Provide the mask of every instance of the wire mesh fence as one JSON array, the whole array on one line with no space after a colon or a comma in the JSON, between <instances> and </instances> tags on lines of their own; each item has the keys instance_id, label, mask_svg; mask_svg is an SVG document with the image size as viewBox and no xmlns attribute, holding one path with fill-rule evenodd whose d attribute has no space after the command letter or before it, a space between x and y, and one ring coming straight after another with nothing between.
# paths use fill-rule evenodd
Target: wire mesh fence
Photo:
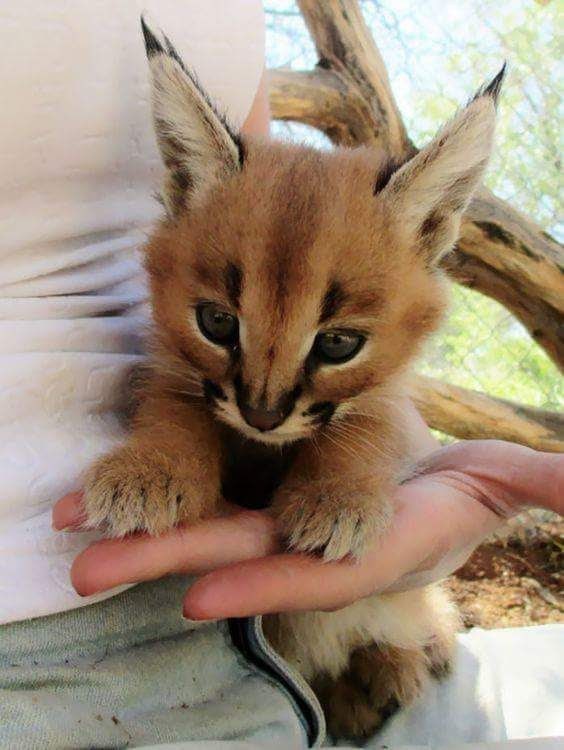
<instances>
[{"instance_id":1,"label":"wire mesh fence","mask_svg":"<svg viewBox=\"0 0 564 750\"><path fill-rule=\"evenodd\" d=\"M506 59L510 70L501 101L496 151L486 179L487 186L558 239L563 239L560 118L562 113L562 43L559 29L562 19L562 6L552 0L470 0L464 3L440 0L361 0L361 8L386 64L391 83L410 136L416 145L422 145L477 87L496 73ZM520 324L504 307L478 293L455 285L449 315L440 332L430 341L419 367L422 372L496 396L549 409L561 409L564 405L564 382L555 365ZM310 70L317 62L315 50L294 0L265 0L268 66ZM275 135L330 147L324 136L304 125L275 123Z\"/></svg>"}]
</instances>

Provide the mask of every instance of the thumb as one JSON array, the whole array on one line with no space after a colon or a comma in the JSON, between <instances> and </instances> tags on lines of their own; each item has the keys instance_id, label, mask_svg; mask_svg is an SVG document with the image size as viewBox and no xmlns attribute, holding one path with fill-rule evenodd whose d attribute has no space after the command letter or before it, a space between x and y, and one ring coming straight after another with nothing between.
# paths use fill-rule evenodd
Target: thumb
<instances>
[{"instance_id":1,"label":"thumb","mask_svg":"<svg viewBox=\"0 0 564 750\"><path fill-rule=\"evenodd\" d=\"M474 440L459 442L443 448L427 457L416 467L415 476L438 474L456 481L464 477L465 482L474 483L479 499L498 515L508 517L527 507L541 507L563 515L564 509L564 454L539 452L527 447L508 442L495 440Z\"/></svg>"}]
</instances>

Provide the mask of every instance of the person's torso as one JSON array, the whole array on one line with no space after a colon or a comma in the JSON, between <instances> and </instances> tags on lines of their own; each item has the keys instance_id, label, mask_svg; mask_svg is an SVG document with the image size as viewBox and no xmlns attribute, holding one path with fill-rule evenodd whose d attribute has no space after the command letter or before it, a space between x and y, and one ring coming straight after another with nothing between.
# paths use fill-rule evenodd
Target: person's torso
<instances>
[{"instance_id":1,"label":"person's torso","mask_svg":"<svg viewBox=\"0 0 564 750\"><path fill-rule=\"evenodd\" d=\"M147 316L146 293L139 253L147 229L162 211L153 196L160 178L160 164L152 130L147 67L139 23L140 12L148 8L155 25L163 27L235 124L240 126L250 109L263 68L264 34L261 2L188 0L180 5L172 0L119 2L79 0L71 5L58 1L40 5L32 0L0 8L2 115L0 122L0 372L0 623L61 611L95 601L78 597L69 583L69 565L93 535L54 534L50 525L50 510L59 496L78 487L87 465L124 436L119 417L131 371L142 356L141 340Z\"/></svg>"}]
</instances>

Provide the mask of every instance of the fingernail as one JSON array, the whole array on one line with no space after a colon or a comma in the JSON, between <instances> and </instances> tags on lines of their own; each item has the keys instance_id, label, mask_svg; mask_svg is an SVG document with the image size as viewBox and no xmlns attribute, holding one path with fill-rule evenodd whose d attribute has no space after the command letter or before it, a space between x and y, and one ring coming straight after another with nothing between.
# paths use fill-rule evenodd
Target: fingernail
<instances>
[{"instance_id":1,"label":"fingernail","mask_svg":"<svg viewBox=\"0 0 564 750\"><path fill-rule=\"evenodd\" d=\"M195 620L188 617L182 615L182 620L188 624L194 627L198 627L210 623L217 622L216 618L208 619L203 619Z\"/></svg>"},{"instance_id":2,"label":"fingernail","mask_svg":"<svg viewBox=\"0 0 564 750\"><path fill-rule=\"evenodd\" d=\"M196 625L197 624L216 622L221 618L198 617L197 613L194 613L191 608L183 607L182 619L188 623Z\"/></svg>"}]
</instances>

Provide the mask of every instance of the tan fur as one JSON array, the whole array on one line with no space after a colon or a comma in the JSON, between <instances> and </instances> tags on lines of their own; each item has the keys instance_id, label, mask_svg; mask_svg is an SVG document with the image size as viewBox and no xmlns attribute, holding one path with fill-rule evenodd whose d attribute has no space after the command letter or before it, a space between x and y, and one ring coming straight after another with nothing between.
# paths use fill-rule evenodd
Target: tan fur
<instances>
[{"instance_id":1,"label":"tan fur","mask_svg":"<svg viewBox=\"0 0 564 750\"><path fill-rule=\"evenodd\" d=\"M445 283L435 263L454 243L461 213L481 175L490 152L495 112L490 95L479 96L422 151L375 191L383 166L381 155L364 148L319 153L311 148L249 139L242 143L218 116L165 39L160 42L145 29L155 88L155 124L168 173L164 190L169 216L155 231L146 249L155 323L151 376L140 393L140 406L128 444L94 465L87 480L85 502L89 525L105 523L113 536L144 529L155 535L179 523L220 513L223 493L232 501L254 495L268 503L289 548L321 554L327 560L361 556L365 547L387 528L393 511L390 497L409 457L409 429L401 410L404 376L424 337L436 328L445 306ZM364 718L346 726L347 733L363 734L381 720L384 699L408 700L423 686L428 669L438 672L449 659L457 615L438 586L418 591L372 597L334 613L306 613L267 618L264 625L275 646L315 685L322 685L331 706L337 693L351 696L350 675L385 657L389 679L372 706L357 705ZM360 332L367 341L355 357L342 364L324 364L311 353L317 333L344 329ZM197 306L211 301L239 320L239 340L229 347L212 343L199 329ZM243 418L242 405L285 415L276 428L264 433ZM328 406L323 422L308 411L313 405Z\"/></svg>"},{"instance_id":2,"label":"tan fur","mask_svg":"<svg viewBox=\"0 0 564 750\"><path fill-rule=\"evenodd\" d=\"M88 472L85 483L85 498L89 526L95 527L106 524L110 536L122 536L137 529L143 529L152 534L159 534L180 522L188 523L217 513L220 505L218 453L220 449L217 427L210 414L183 397L186 388L191 392L191 382L184 377L181 388L170 371L165 378L156 374L144 388L142 401L134 418L132 434L127 444L95 463ZM194 443L198 444L198 450L193 450Z\"/></svg>"},{"instance_id":3,"label":"tan fur","mask_svg":"<svg viewBox=\"0 0 564 750\"><path fill-rule=\"evenodd\" d=\"M357 741L367 739L375 733L387 719L397 711L400 706L409 703L422 691L429 680L430 668L429 660L423 651L397 648L373 643L355 650L351 653L347 666L335 679L323 673L318 674L312 683L326 715L328 732L333 736Z\"/></svg>"},{"instance_id":4,"label":"tan fur","mask_svg":"<svg viewBox=\"0 0 564 750\"><path fill-rule=\"evenodd\" d=\"M394 594L383 594L366 598L335 612L308 612L265 616L263 620L266 634L288 661L292 664L310 681L320 672L336 679L347 666L349 654L359 647L375 643L386 643L396 647L416 651L432 648L437 652L434 662L444 661L440 653L441 649L447 649L447 656L452 644L450 636L458 628L458 617L455 609L444 590L439 586L429 586L422 589Z\"/></svg>"},{"instance_id":5,"label":"tan fur","mask_svg":"<svg viewBox=\"0 0 564 750\"><path fill-rule=\"evenodd\" d=\"M371 735L395 709L408 703L423 690L431 677L441 677L448 673L452 657L455 633L459 626L458 613L441 585L435 585L414 591L369 597L336 612L311 612L264 616L263 623L265 633L274 646L314 687L325 711L329 730L333 736L360 739Z\"/></svg>"}]
</instances>

